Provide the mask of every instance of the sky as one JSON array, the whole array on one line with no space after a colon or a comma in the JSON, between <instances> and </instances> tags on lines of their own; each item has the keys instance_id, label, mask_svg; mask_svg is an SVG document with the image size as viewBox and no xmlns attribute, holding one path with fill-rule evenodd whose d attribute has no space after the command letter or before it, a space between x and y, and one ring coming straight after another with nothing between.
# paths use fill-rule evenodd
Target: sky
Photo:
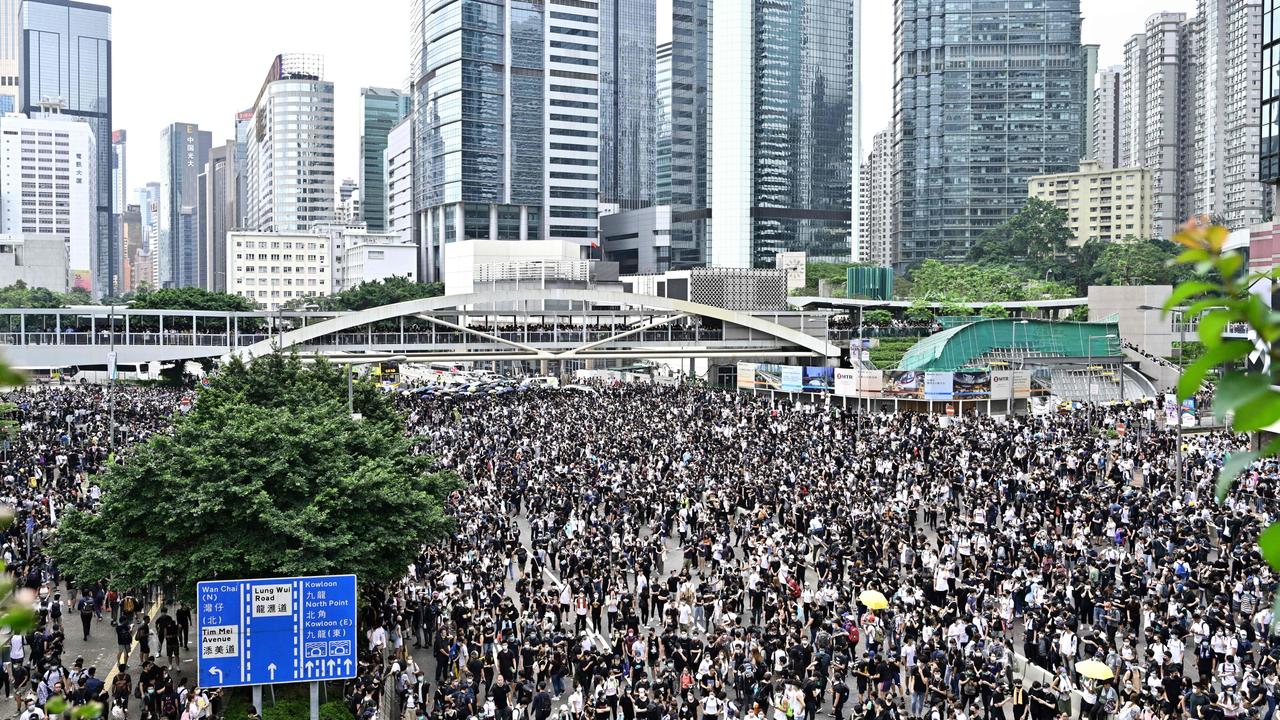
<instances>
[{"instance_id":1,"label":"sky","mask_svg":"<svg viewBox=\"0 0 1280 720\"><path fill-rule=\"evenodd\" d=\"M399 88L405 85L409 62L408 0L367 0L354 7L350 0L97 0L113 8L114 126L128 132L127 183L131 191L159 178L162 166L161 130L172 122L195 123L212 133L215 147L233 137L235 112L250 108L275 55L284 52L320 53L325 57L326 79L335 82L338 180L357 177L361 112L360 88L370 86ZM892 115L893 0L863 0L861 51L863 148L869 148L874 133L888 126ZM1100 66L1117 64L1122 61L1124 40L1142 30L1147 16L1162 11L1195 13L1195 0L1082 0L1083 42L1100 44ZM670 0L657 0L659 17L669 17ZM659 22L658 41L670 38L670 29Z\"/></svg>"}]
</instances>

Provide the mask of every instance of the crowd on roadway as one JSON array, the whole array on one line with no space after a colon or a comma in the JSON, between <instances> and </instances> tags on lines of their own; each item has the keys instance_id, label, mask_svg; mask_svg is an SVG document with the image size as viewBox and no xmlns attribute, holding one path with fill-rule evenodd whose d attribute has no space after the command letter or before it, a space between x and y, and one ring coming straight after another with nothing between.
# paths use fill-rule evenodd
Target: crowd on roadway
<instances>
[{"instance_id":1,"label":"crowd on roadway","mask_svg":"<svg viewBox=\"0 0 1280 720\"><path fill-rule=\"evenodd\" d=\"M625 386L583 395L548 391L496 397L403 399L420 450L460 473L468 488L452 499L457 533L425 551L387 605L369 641L399 661L391 670L405 717L596 720L797 720L802 717L1048 720L1077 713L1088 718L1266 718L1274 713L1280 644L1269 631L1273 577L1256 552L1253 538L1275 515L1275 464L1259 465L1223 505L1213 503L1214 472L1237 439L1223 434L1188 435L1181 469L1174 461L1174 437L1143 404L1114 408L1092 416L1077 414L997 420L969 416L958 422L911 414L856 417L823 404L797 405L694 389ZM1099 681L1078 672L1077 663L1090 658L1103 663L1115 677ZM1129 430L1121 437L1100 430L1122 421Z\"/></svg>"},{"instance_id":2,"label":"crowd on roadway","mask_svg":"<svg viewBox=\"0 0 1280 720\"><path fill-rule=\"evenodd\" d=\"M1270 631L1273 576L1255 551L1254 536L1277 515L1275 464L1257 464L1221 506L1212 500L1216 468L1238 440L1220 433L1188 434L1180 467L1159 409L1136 404L1103 411L999 420L977 416L853 415L821 403L797 405L719 391L636 385L573 393L547 390L490 397L398 397L418 447L467 481L448 503L458 525L450 539L424 549L368 634L367 662L345 693L354 715L367 720L380 711L432 720L813 720L823 717L1048 720L1075 713L1092 719L1273 718L1280 645ZM176 603L165 609L147 589L113 588L86 578L70 586L41 549L66 506L93 507L101 494L94 475L113 454L105 388L53 386L7 393L19 431L4 452L0 501L15 507L16 520L0 533L0 555L32 593L37 628L4 646L0 692L16 695L22 720L35 720L52 695L104 699L114 716L198 720L220 715L223 697L195 687L181 663L190 655L190 611ZM168 429L179 392L135 387L115 389L116 448ZM68 634L115 637L122 654L115 667L95 667L64 652ZM1101 660L1115 676L1099 682L1076 671L1085 659Z\"/></svg>"}]
</instances>

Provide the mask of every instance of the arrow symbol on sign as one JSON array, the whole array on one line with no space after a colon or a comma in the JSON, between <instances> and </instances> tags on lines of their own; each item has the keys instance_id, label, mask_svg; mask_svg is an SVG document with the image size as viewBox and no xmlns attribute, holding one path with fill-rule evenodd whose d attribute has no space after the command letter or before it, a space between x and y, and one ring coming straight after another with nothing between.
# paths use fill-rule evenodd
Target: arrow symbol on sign
<instances>
[{"instance_id":1,"label":"arrow symbol on sign","mask_svg":"<svg viewBox=\"0 0 1280 720\"><path fill-rule=\"evenodd\" d=\"M221 684L223 680L223 673L221 669L217 667L212 667L209 671L211 675L216 675L218 679L218 683Z\"/></svg>"},{"instance_id":2,"label":"arrow symbol on sign","mask_svg":"<svg viewBox=\"0 0 1280 720\"><path fill-rule=\"evenodd\" d=\"M351 661L349 657L343 661L344 667L344 673L350 674L351 669Z\"/></svg>"},{"instance_id":3,"label":"arrow symbol on sign","mask_svg":"<svg viewBox=\"0 0 1280 720\"><path fill-rule=\"evenodd\" d=\"M327 661L328 674L333 674L334 672L335 661L331 659Z\"/></svg>"},{"instance_id":4,"label":"arrow symbol on sign","mask_svg":"<svg viewBox=\"0 0 1280 720\"><path fill-rule=\"evenodd\" d=\"M277 666L273 663L271 663L267 666L269 671L269 678L274 681L275 673Z\"/></svg>"},{"instance_id":5,"label":"arrow symbol on sign","mask_svg":"<svg viewBox=\"0 0 1280 720\"><path fill-rule=\"evenodd\" d=\"M311 675L313 671L313 667L314 663L310 659L306 663L306 672L307 676Z\"/></svg>"}]
</instances>

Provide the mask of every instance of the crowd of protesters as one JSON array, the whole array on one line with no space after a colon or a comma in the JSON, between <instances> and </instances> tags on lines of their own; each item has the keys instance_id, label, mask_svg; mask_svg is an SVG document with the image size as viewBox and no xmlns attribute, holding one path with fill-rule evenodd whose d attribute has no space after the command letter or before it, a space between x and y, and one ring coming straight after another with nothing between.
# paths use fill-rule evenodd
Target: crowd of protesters
<instances>
[{"instance_id":1,"label":"crowd of protesters","mask_svg":"<svg viewBox=\"0 0 1280 720\"><path fill-rule=\"evenodd\" d=\"M909 413L855 418L841 410L694 389L629 386L588 392L548 391L470 398L405 397L401 402L421 451L460 474L467 488L451 501L457 533L424 553L388 603L370 641L400 661L392 669L405 717L596 720L814 720L818 717L1043 720L1077 714L1091 719L1273 717L1280 646L1269 631L1273 577L1255 550L1254 537L1275 515L1275 465L1259 466L1221 506L1213 502L1215 470L1238 440L1223 433L1186 435L1181 475L1174 462L1175 436L1142 404L1100 412L1000 420L968 416L958 422ZM1115 676L1102 682L1079 674L1075 665L1086 658L1103 662ZM858 600L866 590L887 595L888 608L875 609ZM1127 433L1103 432L1123 420Z\"/></svg>"},{"instance_id":2,"label":"crowd of protesters","mask_svg":"<svg viewBox=\"0 0 1280 720\"><path fill-rule=\"evenodd\" d=\"M446 541L428 546L381 608L382 624L367 634L370 661L345 694L354 715L371 719L389 692L403 718L473 720L815 720L819 717L1047 720L1076 715L1092 719L1272 718L1279 699L1280 642L1270 632L1274 577L1257 553L1254 538L1276 515L1276 465L1257 463L1221 505L1213 502L1216 469L1239 440L1223 433L1186 434L1180 470L1174 459L1175 435L1142 403L1095 412L1004 419L852 414L824 404L795 404L718 391L640 385L467 397L398 397L417 448L466 481L448 504L457 529ZM21 720L36 720L50 696L103 700L113 716L197 720L219 716L222 696L192 687L180 664L191 653L189 609L159 606L145 588L123 589L87 581L68 587L41 548L66 507L93 508L101 494L94 475L115 451L168 428L180 404L177 390L117 388L113 444L104 387L45 387L7 393L19 430L3 452L2 502L15 508L16 520L0 533L0 554L32 596L37 627L5 645L0 693L17 697ZM64 656L65 634L114 635L122 654L111 669ZM1099 682L1076 671L1086 658L1103 662L1115 676ZM867 590L884 594L888 606L865 602Z\"/></svg>"}]
</instances>

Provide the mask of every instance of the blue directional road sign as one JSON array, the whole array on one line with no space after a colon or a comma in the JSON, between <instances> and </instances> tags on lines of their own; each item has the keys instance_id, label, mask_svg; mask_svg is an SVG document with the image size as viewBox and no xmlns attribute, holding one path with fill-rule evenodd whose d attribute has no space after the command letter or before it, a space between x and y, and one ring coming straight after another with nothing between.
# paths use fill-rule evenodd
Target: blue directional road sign
<instances>
[{"instance_id":1,"label":"blue directional road sign","mask_svg":"<svg viewBox=\"0 0 1280 720\"><path fill-rule=\"evenodd\" d=\"M306 682L353 678L356 674L356 577L351 575L198 582L198 654L199 686L219 687Z\"/></svg>"}]
</instances>

